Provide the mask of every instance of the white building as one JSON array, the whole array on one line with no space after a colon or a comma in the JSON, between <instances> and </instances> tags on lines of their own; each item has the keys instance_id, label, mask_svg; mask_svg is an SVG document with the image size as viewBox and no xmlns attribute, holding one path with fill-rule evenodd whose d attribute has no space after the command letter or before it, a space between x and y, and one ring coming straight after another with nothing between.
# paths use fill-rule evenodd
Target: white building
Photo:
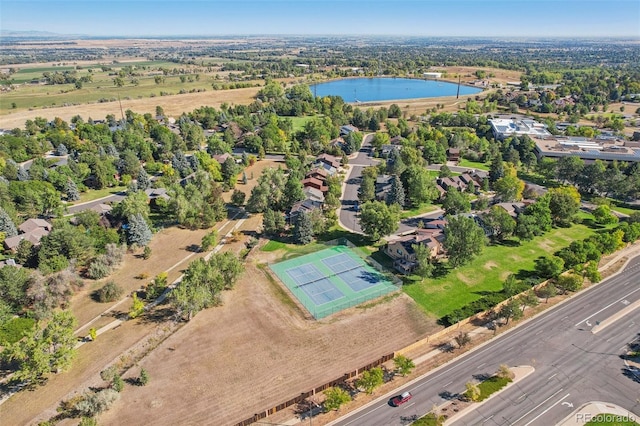
<instances>
[{"instance_id":1,"label":"white building","mask_svg":"<svg viewBox=\"0 0 640 426\"><path fill-rule=\"evenodd\" d=\"M503 140L512 136L521 136L526 135L532 137L544 138L551 135L544 124L538 122L532 119L524 119L520 120L508 119L494 119L489 120L494 136L498 140Z\"/></svg>"},{"instance_id":2,"label":"white building","mask_svg":"<svg viewBox=\"0 0 640 426\"><path fill-rule=\"evenodd\" d=\"M424 72L423 75L426 78L430 78L437 79L442 77L442 73L440 72Z\"/></svg>"}]
</instances>

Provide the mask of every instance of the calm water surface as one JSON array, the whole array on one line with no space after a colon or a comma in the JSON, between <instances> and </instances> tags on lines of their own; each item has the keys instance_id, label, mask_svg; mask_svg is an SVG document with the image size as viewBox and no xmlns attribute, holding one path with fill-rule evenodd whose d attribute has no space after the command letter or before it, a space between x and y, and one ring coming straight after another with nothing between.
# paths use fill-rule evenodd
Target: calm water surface
<instances>
[{"instance_id":1,"label":"calm water surface","mask_svg":"<svg viewBox=\"0 0 640 426\"><path fill-rule=\"evenodd\" d=\"M449 96L455 96L458 84L434 80L425 80L401 78L349 78L310 86L312 93L319 97L331 95L340 96L347 102L361 102L382 101ZM480 93L482 89L460 85L460 96L473 95Z\"/></svg>"}]
</instances>

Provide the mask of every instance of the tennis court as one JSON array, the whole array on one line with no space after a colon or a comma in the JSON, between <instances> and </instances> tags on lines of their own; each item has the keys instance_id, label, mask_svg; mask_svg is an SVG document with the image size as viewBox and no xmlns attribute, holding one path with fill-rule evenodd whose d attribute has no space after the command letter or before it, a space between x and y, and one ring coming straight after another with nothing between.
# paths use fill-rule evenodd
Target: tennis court
<instances>
[{"instance_id":1,"label":"tennis court","mask_svg":"<svg viewBox=\"0 0 640 426\"><path fill-rule=\"evenodd\" d=\"M336 246L330 248L275 264L269 265L271 269L302 304L316 319L323 318L331 314L398 290L398 287L381 273L377 271L346 246Z\"/></svg>"}]
</instances>

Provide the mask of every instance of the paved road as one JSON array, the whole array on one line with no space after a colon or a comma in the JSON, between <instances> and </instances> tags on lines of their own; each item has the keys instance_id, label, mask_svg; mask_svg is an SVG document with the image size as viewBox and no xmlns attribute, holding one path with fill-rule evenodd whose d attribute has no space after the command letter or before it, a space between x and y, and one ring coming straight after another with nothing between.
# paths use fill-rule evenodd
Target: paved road
<instances>
[{"instance_id":1,"label":"paved road","mask_svg":"<svg viewBox=\"0 0 640 426\"><path fill-rule=\"evenodd\" d=\"M126 192L123 191L116 194L111 195L103 198L88 202L80 204L73 205L68 207L68 213L73 214L78 213L85 210L88 210L95 206L99 204L116 203L122 201L126 196Z\"/></svg>"},{"instance_id":2,"label":"paved road","mask_svg":"<svg viewBox=\"0 0 640 426\"><path fill-rule=\"evenodd\" d=\"M352 425L382 426L407 424L400 417L427 413L436 405L440 405L452 394L463 391L466 383L478 375L494 373L500 364L514 365L532 365L537 369L533 374L456 422L455 425L516 425L521 426L554 425L582 404L592 400L613 402L635 413L640 414L640 382L625 375L625 366L620 356L625 350L626 344L639 337L640 309L634 311L596 334L591 334L591 328L599 321L609 317L640 298L640 258L636 258L621 273L513 330L493 340L483 347L457 359L444 367L378 400L361 411L343 418L333 424L343 426ZM414 396L410 403L395 409L388 405L388 398L409 390Z\"/></svg>"},{"instance_id":3,"label":"paved road","mask_svg":"<svg viewBox=\"0 0 640 426\"><path fill-rule=\"evenodd\" d=\"M358 191L361 182L362 170L366 167L374 165L379 161L371 157L372 149L370 143L375 134L369 134L364 137L362 145L356 157L349 160L349 164L352 166L346 182L341 200L341 205L339 215L339 219L342 226L351 231L357 233L363 233L359 224L357 216L356 205L358 201Z\"/></svg>"}]
</instances>

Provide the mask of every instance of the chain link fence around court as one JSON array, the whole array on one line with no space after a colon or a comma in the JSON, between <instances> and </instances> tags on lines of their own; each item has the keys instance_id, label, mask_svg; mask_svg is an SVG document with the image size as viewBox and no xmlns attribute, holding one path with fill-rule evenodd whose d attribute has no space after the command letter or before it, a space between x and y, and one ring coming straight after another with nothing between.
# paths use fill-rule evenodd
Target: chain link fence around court
<instances>
[{"instance_id":1,"label":"chain link fence around court","mask_svg":"<svg viewBox=\"0 0 640 426\"><path fill-rule=\"evenodd\" d=\"M270 268L285 286L315 319L320 319L349 308L386 295L399 290L402 285L401 281L369 256L345 238L341 238L323 243L323 248L313 253L303 255L270 266ZM349 288L352 283L346 283L347 278L341 275L353 271L354 267L341 272L334 273L321 264L324 259L341 254L350 257L360 263L363 274L375 278L376 283L354 292ZM313 269L317 269L322 275L312 275L313 279L306 282L301 282L291 276L294 269L296 273L307 266L311 264ZM326 301L319 303L322 298L327 294ZM330 250L335 247L339 250Z\"/></svg>"}]
</instances>

